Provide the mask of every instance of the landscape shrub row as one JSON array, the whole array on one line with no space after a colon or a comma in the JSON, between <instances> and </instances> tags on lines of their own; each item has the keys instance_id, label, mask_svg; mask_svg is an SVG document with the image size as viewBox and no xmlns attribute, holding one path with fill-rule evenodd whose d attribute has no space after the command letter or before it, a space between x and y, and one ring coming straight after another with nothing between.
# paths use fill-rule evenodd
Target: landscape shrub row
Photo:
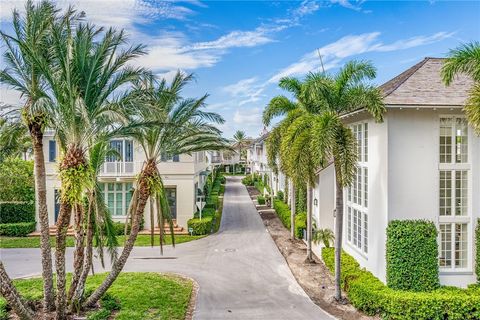
<instances>
[{"instance_id":1,"label":"landscape shrub row","mask_svg":"<svg viewBox=\"0 0 480 320\"><path fill-rule=\"evenodd\" d=\"M476 236L475 235L476 241L476 269L477 283L480 284L480 219L477 219Z\"/></svg>"},{"instance_id":2,"label":"landscape shrub row","mask_svg":"<svg viewBox=\"0 0 480 320\"><path fill-rule=\"evenodd\" d=\"M188 220L187 224L189 229L191 229L194 235L202 235L209 234L212 232L216 232L219 228L221 219L223 200L220 196L223 195L225 188L223 184L227 179L221 174L217 174L212 184L211 177L207 177L208 186L207 183L204 190L206 195L205 205L202 211L202 219L200 219L199 211L194 213L194 218Z\"/></svg>"},{"instance_id":3,"label":"landscape shrub row","mask_svg":"<svg viewBox=\"0 0 480 320\"><path fill-rule=\"evenodd\" d=\"M24 237L28 235L30 233L35 231L36 223L34 222L19 222L21 223L16 223L0 224L0 236L17 237Z\"/></svg>"},{"instance_id":4,"label":"landscape shrub row","mask_svg":"<svg viewBox=\"0 0 480 320\"><path fill-rule=\"evenodd\" d=\"M265 197L261 195L257 196L257 201L259 205L265 205L266 201Z\"/></svg>"},{"instance_id":5,"label":"landscape shrub row","mask_svg":"<svg viewBox=\"0 0 480 320\"><path fill-rule=\"evenodd\" d=\"M9 223L31 222L35 222L35 206L34 202L5 202L0 204L0 223L4 224Z\"/></svg>"},{"instance_id":6,"label":"landscape shrub row","mask_svg":"<svg viewBox=\"0 0 480 320\"><path fill-rule=\"evenodd\" d=\"M361 268L354 258L343 252L342 257L342 271L341 276L342 288L347 292L349 300L355 307L369 315L378 315L385 319L447 320L469 320L480 319L480 286L472 286L467 289L463 289L451 287L443 287L427 292L419 292L396 290L386 286L369 272ZM334 248L322 248L322 258L329 270L334 274Z\"/></svg>"},{"instance_id":7,"label":"landscape shrub row","mask_svg":"<svg viewBox=\"0 0 480 320\"><path fill-rule=\"evenodd\" d=\"M391 289L414 291L429 291L439 287L438 248L437 241L437 229L433 222L424 220L395 220L390 222L387 228L386 259L386 272L387 284Z\"/></svg>"},{"instance_id":8,"label":"landscape shrub row","mask_svg":"<svg viewBox=\"0 0 480 320\"><path fill-rule=\"evenodd\" d=\"M291 212L288 205L283 202L283 201L275 199L273 205L277 215L287 229L291 229Z\"/></svg>"}]
</instances>

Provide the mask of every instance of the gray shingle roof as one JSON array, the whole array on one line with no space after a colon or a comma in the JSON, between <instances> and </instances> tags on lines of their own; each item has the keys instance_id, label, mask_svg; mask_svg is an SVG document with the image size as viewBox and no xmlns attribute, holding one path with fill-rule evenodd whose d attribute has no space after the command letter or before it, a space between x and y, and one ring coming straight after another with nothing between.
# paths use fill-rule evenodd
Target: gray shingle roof
<instances>
[{"instance_id":1,"label":"gray shingle roof","mask_svg":"<svg viewBox=\"0 0 480 320\"><path fill-rule=\"evenodd\" d=\"M426 58L379 87L384 92L384 101L386 105L404 105L427 106L463 106L468 96L469 91L473 85L473 81L464 75L457 76L450 86L445 86L440 75L441 69L445 60L444 58Z\"/></svg>"}]
</instances>

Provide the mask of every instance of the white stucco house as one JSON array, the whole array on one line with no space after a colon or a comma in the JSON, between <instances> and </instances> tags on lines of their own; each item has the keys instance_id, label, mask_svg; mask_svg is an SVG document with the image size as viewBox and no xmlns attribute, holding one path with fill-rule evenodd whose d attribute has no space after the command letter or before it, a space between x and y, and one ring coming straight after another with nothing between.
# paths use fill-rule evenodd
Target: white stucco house
<instances>
[{"instance_id":1,"label":"white stucco house","mask_svg":"<svg viewBox=\"0 0 480 320\"><path fill-rule=\"evenodd\" d=\"M196 198L199 189L202 190L206 179L208 165L206 152L196 152L191 155L185 154L170 156L163 156L158 166L166 189L171 211L176 227L175 232L186 232L187 222L196 211ZM107 158L99 177L106 203L112 215L114 221L125 222L127 211L132 195L132 187L145 159L144 154L139 144L134 139L119 139L110 140L110 146L123 156L119 159L114 155ZM59 152L53 131L46 131L44 137L44 153L46 164L47 201L49 216L49 225L54 227L59 212L58 191L61 185L57 172L57 160ZM149 206L147 204L144 215L144 229L151 229Z\"/></svg>"},{"instance_id":2,"label":"white stucco house","mask_svg":"<svg viewBox=\"0 0 480 320\"><path fill-rule=\"evenodd\" d=\"M434 222L438 228L440 282L445 285L465 286L475 282L474 230L480 214L480 137L474 134L472 127L468 125L462 110L472 83L467 77L458 77L449 88L442 83L440 75L443 59L427 58L381 86L387 111L383 123L376 123L365 110L358 110L345 115L343 119L346 124L350 125L357 139L359 156L357 173L353 185L344 192L344 249L364 267L385 282L386 278L386 262L385 258L386 230L389 221L397 219L426 219ZM318 228L334 228L335 184L333 164L318 172L318 182L314 190L313 217Z\"/></svg>"}]
</instances>

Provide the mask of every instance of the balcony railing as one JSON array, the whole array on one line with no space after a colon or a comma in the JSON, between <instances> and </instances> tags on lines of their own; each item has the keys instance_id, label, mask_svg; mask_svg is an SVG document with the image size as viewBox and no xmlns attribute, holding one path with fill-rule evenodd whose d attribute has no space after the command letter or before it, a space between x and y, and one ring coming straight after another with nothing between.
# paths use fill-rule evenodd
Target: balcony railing
<instances>
[{"instance_id":1,"label":"balcony railing","mask_svg":"<svg viewBox=\"0 0 480 320\"><path fill-rule=\"evenodd\" d=\"M134 162L123 162L117 161L115 162L105 162L102 167L102 169L100 173L103 175L126 175L133 174L134 172Z\"/></svg>"}]
</instances>

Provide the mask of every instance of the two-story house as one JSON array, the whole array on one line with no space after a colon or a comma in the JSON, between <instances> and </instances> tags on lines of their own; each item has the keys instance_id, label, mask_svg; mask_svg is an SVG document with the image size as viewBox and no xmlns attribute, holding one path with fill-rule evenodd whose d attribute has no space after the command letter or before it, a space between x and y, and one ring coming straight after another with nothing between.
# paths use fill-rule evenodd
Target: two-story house
<instances>
[{"instance_id":1,"label":"two-story house","mask_svg":"<svg viewBox=\"0 0 480 320\"><path fill-rule=\"evenodd\" d=\"M426 219L434 222L438 228L440 283L447 285L464 286L475 282L474 232L480 213L480 137L475 135L472 127L468 125L462 110L473 82L465 76L459 76L448 88L443 84L440 74L444 59L427 58L381 86L387 111L383 123L378 123L363 109L352 112L343 116L343 121L351 127L357 139L358 149L358 165L354 182L344 193L344 231L343 246L360 264L382 280L386 281L386 229L389 221L400 219ZM331 165L319 171L313 198L313 217L318 228L329 228L334 230L335 182L334 169Z\"/></svg>"},{"instance_id":2,"label":"two-story house","mask_svg":"<svg viewBox=\"0 0 480 320\"><path fill-rule=\"evenodd\" d=\"M186 231L187 220L191 218L196 210L196 201L199 190L203 189L206 178L207 161L206 152L196 152L191 155L185 154L169 156L163 155L158 166L166 191L173 219L178 227L177 231ZM99 180L105 201L114 221L125 222L127 212L132 195L132 188L145 160L144 154L139 144L131 139L119 139L110 140L110 145L121 157L113 155L107 157L99 175ZM59 152L53 131L46 131L44 136L47 188L47 201L50 218L48 222L51 226L55 225L59 212L58 191L61 186L57 171L57 160ZM151 229L149 206L147 204L144 215L145 229Z\"/></svg>"}]
</instances>

